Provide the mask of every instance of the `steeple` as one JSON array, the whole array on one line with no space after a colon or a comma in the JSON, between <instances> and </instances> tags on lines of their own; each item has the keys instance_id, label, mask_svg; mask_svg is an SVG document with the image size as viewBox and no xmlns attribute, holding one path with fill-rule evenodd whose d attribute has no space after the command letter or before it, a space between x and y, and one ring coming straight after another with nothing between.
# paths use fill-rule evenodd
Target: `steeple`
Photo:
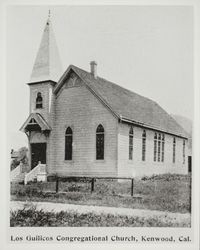
<instances>
[{"instance_id":1,"label":"steeple","mask_svg":"<svg viewBox=\"0 0 200 250\"><path fill-rule=\"evenodd\" d=\"M53 31L51 22L50 17L50 9L49 11L48 18L45 27L39 49L36 57L31 76L30 83L43 81L50 80L57 82L61 76L62 72L62 68L58 50L55 38Z\"/></svg>"}]
</instances>

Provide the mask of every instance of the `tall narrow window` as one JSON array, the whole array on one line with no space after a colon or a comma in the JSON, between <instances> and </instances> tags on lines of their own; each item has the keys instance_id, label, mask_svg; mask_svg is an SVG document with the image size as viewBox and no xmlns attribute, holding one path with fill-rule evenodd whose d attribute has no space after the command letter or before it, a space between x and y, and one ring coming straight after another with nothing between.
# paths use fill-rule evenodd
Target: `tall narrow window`
<instances>
[{"instance_id":1,"label":"tall narrow window","mask_svg":"<svg viewBox=\"0 0 200 250\"><path fill-rule=\"evenodd\" d=\"M160 162L160 158L161 146L161 134L159 134L158 137L158 162Z\"/></svg>"},{"instance_id":2,"label":"tall narrow window","mask_svg":"<svg viewBox=\"0 0 200 250\"><path fill-rule=\"evenodd\" d=\"M96 132L96 159L99 160L103 160L104 158L104 129L102 125L100 125L102 124L98 125Z\"/></svg>"},{"instance_id":3,"label":"tall narrow window","mask_svg":"<svg viewBox=\"0 0 200 250\"><path fill-rule=\"evenodd\" d=\"M157 133L155 133L154 138L154 161L158 160L157 159L156 155L157 157Z\"/></svg>"},{"instance_id":4,"label":"tall narrow window","mask_svg":"<svg viewBox=\"0 0 200 250\"><path fill-rule=\"evenodd\" d=\"M36 102L36 108L38 109L43 107L43 100L42 96L40 92L37 93Z\"/></svg>"},{"instance_id":5,"label":"tall narrow window","mask_svg":"<svg viewBox=\"0 0 200 250\"><path fill-rule=\"evenodd\" d=\"M142 136L142 161L145 161L146 157L146 132L144 129Z\"/></svg>"},{"instance_id":6,"label":"tall narrow window","mask_svg":"<svg viewBox=\"0 0 200 250\"><path fill-rule=\"evenodd\" d=\"M183 164L185 164L185 140L183 140Z\"/></svg>"},{"instance_id":7,"label":"tall narrow window","mask_svg":"<svg viewBox=\"0 0 200 250\"><path fill-rule=\"evenodd\" d=\"M173 141L173 163L175 163L175 159L176 155L175 156L176 152L175 153L176 149L176 139L174 136Z\"/></svg>"},{"instance_id":8,"label":"tall narrow window","mask_svg":"<svg viewBox=\"0 0 200 250\"><path fill-rule=\"evenodd\" d=\"M72 130L69 126L66 130L65 137L65 160L72 160L72 149L73 135Z\"/></svg>"},{"instance_id":9,"label":"tall narrow window","mask_svg":"<svg viewBox=\"0 0 200 250\"><path fill-rule=\"evenodd\" d=\"M164 162L164 154L165 140L165 136L163 133L162 138L162 150L161 161Z\"/></svg>"},{"instance_id":10,"label":"tall narrow window","mask_svg":"<svg viewBox=\"0 0 200 250\"><path fill-rule=\"evenodd\" d=\"M129 131L129 160L132 160L133 158L133 127L131 127Z\"/></svg>"}]
</instances>

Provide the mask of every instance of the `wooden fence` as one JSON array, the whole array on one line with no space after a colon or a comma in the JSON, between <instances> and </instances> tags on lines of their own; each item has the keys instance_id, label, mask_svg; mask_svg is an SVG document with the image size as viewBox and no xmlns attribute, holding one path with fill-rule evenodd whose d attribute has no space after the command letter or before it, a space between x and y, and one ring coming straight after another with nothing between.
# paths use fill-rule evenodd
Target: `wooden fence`
<instances>
[{"instance_id":1,"label":"wooden fence","mask_svg":"<svg viewBox=\"0 0 200 250\"><path fill-rule=\"evenodd\" d=\"M64 177L64 179L71 179L75 178L76 179L78 178L83 179L85 178L90 180L91 186L91 193L94 192L95 188L95 180L100 179L114 180L112 179L130 180L131 182L131 196L133 196L134 182L134 178L124 177L86 177L80 176L82 177L76 177L70 176L68 177ZM55 187L56 189L56 193L58 193L59 189L59 182L62 182L63 177L59 177L58 176L54 177L56 178L56 183Z\"/></svg>"}]
</instances>

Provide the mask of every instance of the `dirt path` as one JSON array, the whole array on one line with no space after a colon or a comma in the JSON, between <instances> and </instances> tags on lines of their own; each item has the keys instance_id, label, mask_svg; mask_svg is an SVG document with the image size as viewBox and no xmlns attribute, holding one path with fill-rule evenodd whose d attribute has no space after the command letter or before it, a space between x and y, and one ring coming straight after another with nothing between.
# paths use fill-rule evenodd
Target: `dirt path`
<instances>
[{"instance_id":1,"label":"dirt path","mask_svg":"<svg viewBox=\"0 0 200 250\"><path fill-rule=\"evenodd\" d=\"M132 216L130 217L136 216L146 218L151 218L155 217L160 219L163 220L167 220L172 222L173 223L185 223L190 224L191 217L189 213L181 214L183 213L175 213L162 211L152 210L135 209L127 208L118 208L114 207L96 206L79 205L69 204L60 203L42 202L31 202L15 201L11 201L10 204L10 208L12 211L20 209L23 209L24 207L28 208L32 206L36 206L36 209L39 210L41 209L48 212L72 211L81 214L92 212L96 214L102 214L100 213L107 214L122 215Z\"/></svg>"}]
</instances>

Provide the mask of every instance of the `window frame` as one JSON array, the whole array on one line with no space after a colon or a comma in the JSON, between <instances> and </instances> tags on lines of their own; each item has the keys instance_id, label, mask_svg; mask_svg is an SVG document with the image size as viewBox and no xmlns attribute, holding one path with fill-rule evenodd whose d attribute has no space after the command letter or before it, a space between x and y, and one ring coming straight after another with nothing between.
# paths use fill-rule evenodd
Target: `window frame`
<instances>
[{"instance_id":1,"label":"window frame","mask_svg":"<svg viewBox=\"0 0 200 250\"><path fill-rule=\"evenodd\" d=\"M104 160L105 158L105 130L102 124L99 124L96 129L96 160L99 161Z\"/></svg>"},{"instance_id":2,"label":"window frame","mask_svg":"<svg viewBox=\"0 0 200 250\"><path fill-rule=\"evenodd\" d=\"M162 134L161 145L161 162L164 162L165 154L165 134Z\"/></svg>"},{"instance_id":3,"label":"window frame","mask_svg":"<svg viewBox=\"0 0 200 250\"><path fill-rule=\"evenodd\" d=\"M73 132L71 128L72 127L67 127L67 129L65 131L65 161L72 161L73 157Z\"/></svg>"},{"instance_id":4,"label":"window frame","mask_svg":"<svg viewBox=\"0 0 200 250\"><path fill-rule=\"evenodd\" d=\"M36 109L42 109L43 107L43 100L42 93L41 92L37 92L37 95L35 101L36 99L35 105Z\"/></svg>"},{"instance_id":5,"label":"window frame","mask_svg":"<svg viewBox=\"0 0 200 250\"><path fill-rule=\"evenodd\" d=\"M157 161L160 162L161 162L161 135L159 132L158 137L158 154Z\"/></svg>"},{"instance_id":6,"label":"window frame","mask_svg":"<svg viewBox=\"0 0 200 250\"><path fill-rule=\"evenodd\" d=\"M172 152L173 150L172 155L172 162L175 163L176 161L176 139L177 138L173 137L173 148Z\"/></svg>"},{"instance_id":7,"label":"window frame","mask_svg":"<svg viewBox=\"0 0 200 250\"><path fill-rule=\"evenodd\" d=\"M157 141L158 139L157 134L155 131L154 138L154 162L158 161L157 160Z\"/></svg>"},{"instance_id":8,"label":"window frame","mask_svg":"<svg viewBox=\"0 0 200 250\"><path fill-rule=\"evenodd\" d=\"M134 133L132 125L129 130L129 160L133 160L133 141Z\"/></svg>"},{"instance_id":9,"label":"window frame","mask_svg":"<svg viewBox=\"0 0 200 250\"><path fill-rule=\"evenodd\" d=\"M186 150L185 152L186 148L186 142L187 141L183 140L183 164L185 164L186 154Z\"/></svg>"},{"instance_id":10,"label":"window frame","mask_svg":"<svg viewBox=\"0 0 200 250\"><path fill-rule=\"evenodd\" d=\"M142 137L142 161L146 161L146 130L143 130Z\"/></svg>"}]
</instances>

